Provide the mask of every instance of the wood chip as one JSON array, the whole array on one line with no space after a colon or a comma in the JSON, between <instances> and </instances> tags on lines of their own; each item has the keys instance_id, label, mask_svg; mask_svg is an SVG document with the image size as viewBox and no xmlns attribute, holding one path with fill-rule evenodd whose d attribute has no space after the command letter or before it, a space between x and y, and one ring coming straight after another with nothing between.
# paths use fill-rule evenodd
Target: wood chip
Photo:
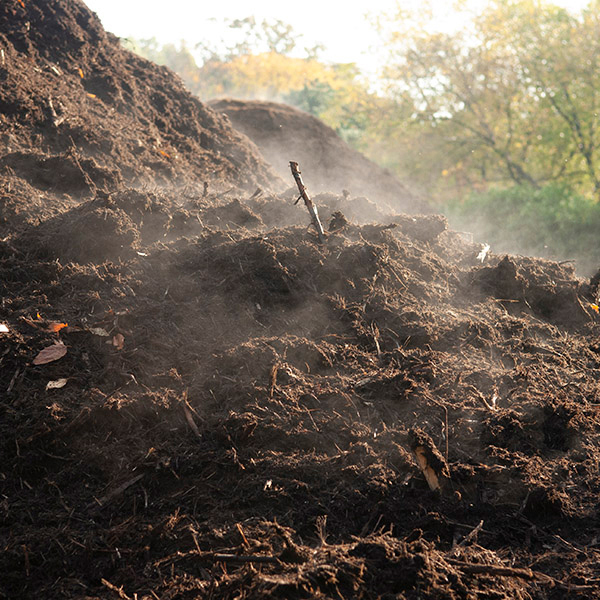
<instances>
[{"instance_id":1,"label":"wood chip","mask_svg":"<svg viewBox=\"0 0 600 600\"><path fill-rule=\"evenodd\" d=\"M428 462L426 455L426 448L419 446L414 449L417 462L424 475L429 486L432 491L439 491L441 487L437 475Z\"/></svg>"}]
</instances>

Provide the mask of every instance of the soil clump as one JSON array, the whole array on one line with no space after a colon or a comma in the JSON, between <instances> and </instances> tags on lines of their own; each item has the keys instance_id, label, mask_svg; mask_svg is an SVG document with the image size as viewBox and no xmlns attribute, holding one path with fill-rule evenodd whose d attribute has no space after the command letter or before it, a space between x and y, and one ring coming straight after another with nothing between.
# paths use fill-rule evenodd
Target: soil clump
<instances>
[{"instance_id":1,"label":"soil clump","mask_svg":"<svg viewBox=\"0 0 600 600\"><path fill-rule=\"evenodd\" d=\"M7 62L0 55L2 135L14 145L1 151L0 337L0 598L20 599L359 598L535 599L600 598L600 471L600 332L597 308L599 277L585 283L568 265L525 257L488 254L448 229L443 216L391 214L365 198L329 192L313 195L328 235L320 245L304 207L295 203L247 140L187 94L171 73L123 52L80 1L10 0L0 5L0 40ZM80 86L102 56L109 56L103 72L120 91L124 81L140 90L138 107L149 101L151 82L167 86L178 106L189 104L194 125L188 144L200 149L203 124L214 119L214 149L185 154L161 185L155 167L138 166L121 144L118 110L90 109ZM70 147L41 116L32 85L42 85L42 58L65 73L77 63L85 74L63 75L70 89L68 115L85 115L85 131L99 133L100 148ZM178 120L174 113L160 112L174 138ZM7 85L27 65L21 88ZM426 471L431 469L441 484L433 491Z\"/></svg>"}]
</instances>

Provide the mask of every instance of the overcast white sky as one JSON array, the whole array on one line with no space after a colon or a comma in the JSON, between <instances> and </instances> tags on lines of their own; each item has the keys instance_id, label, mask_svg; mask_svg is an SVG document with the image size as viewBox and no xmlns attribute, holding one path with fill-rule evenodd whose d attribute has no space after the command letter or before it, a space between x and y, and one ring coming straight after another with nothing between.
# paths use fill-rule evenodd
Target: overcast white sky
<instances>
[{"instance_id":1,"label":"overcast white sky","mask_svg":"<svg viewBox=\"0 0 600 600\"><path fill-rule=\"evenodd\" d=\"M377 46L378 37L366 15L390 11L397 4L397 0L369 0L365 2L353 2L349 0L308 0L296 1L274 0L218 0L211 2L199 0L85 0L88 6L98 14L105 28L120 37L156 38L163 42L177 42L182 39L194 44L216 34L214 23L210 23L210 19L243 18L253 15L258 19L266 18L282 20L293 25L296 32L305 35L302 41L306 46L320 42L327 46L323 58L333 62L355 62L364 67L373 68L373 57L368 54L369 47ZM576 10L587 4L587 0L555 0L555 3ZM452 4L452 0L433 0L440 8L440 19L448 19L447 7ZM415 2L419 5L418 0L401 0L404 5ZM481 0L471 0L471 4L486 3Z\"/></svg>"},{"instance_id":2,"label":"overcast white sky","mask_svg":"<svg viewBox=\"0 0 600 600\"><path fill-rule=\"evenodd\" d=\"M215 28L208 22L212 17L221 20L225 18L243 18L253 15L258 19L267 18L280 20L293 25L296 32L303 34L303 41L306 46L321 42L327 47L325 58L335 62L357 62L361 57L361 52L377 42L377 37L365 15L369 11L377 13L395 7L395 0L372 0L365 2L306 0L299 2L276 0L218 0L214 2L187 0L86 0L87 6L97 13L106 29L121 37L133 36L139 38L155 37L162 41L177 41L184 39L192 43L196 43L215 33Z\"/></svg>"}]
</instances>

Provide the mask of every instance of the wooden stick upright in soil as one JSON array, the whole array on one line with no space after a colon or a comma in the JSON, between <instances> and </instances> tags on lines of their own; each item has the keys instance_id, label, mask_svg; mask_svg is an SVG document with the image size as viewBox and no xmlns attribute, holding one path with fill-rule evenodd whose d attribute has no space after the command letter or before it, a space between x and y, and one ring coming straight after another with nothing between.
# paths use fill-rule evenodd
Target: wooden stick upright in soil
<instances>
[{"instance_id":1,"label":"wooden stick upright in soil","mask_svg":"<svg viewBox=\"0 0 600 600\"><path fill-rule=\"evenodd\" d=\"M290 168L299 190L300 196L303 199L311 217L312 222L316 229L320 243L324 243L325 239L324 231L319 218L317 210L307 193L301 177L301 172L298 167L298 163L294 161L290 161Z\"/></svg>"}]
</instances>

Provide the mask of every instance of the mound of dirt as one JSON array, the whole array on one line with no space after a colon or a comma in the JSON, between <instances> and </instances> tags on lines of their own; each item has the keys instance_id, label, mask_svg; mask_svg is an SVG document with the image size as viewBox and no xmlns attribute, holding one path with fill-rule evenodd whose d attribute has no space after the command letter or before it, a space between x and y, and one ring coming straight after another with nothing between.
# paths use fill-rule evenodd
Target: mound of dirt
<instances>
[{"instance_id":1,"label":"mound of dirt","mask_svg":"<svg viewBox=\"0 0 600 600\"><path fill-rule=\"evenodd\" d=\"M281 184L250 141L231 127L222 117L188 93L176 75L121 48L117 38L105 32L96 16L77 0L20 1L6 0L0 4L0 171L4 184L16 175L44 195L44 204L54 204L56 195L64 194L81 196L94 193L96 189L113 190L123 181L138 185L186 184L192 181L224 182L241 187L276 187ZM15 208L3 206L1 216L5 221Z\"/></svg>"},{"instance_id":2,"label":"mound of dirt","mask_svg":"<svg viewBox=\"0 0 600 600\"><path fill-rule=\"evenodd\" d=\"M341 194L344 189L354 196L365 196L378 203L397 212L418 213L431 212L430 208L424 200L416 197L388 170L380 167L352 148L337 135L335 131L313 116L293 107L275 102L222 99L209 103L215 110L228 116L234 127L249 137L258 147L265 158L282 178L289 178L289 160L297 161L305 174L305 183L312 192L336 191Z\"/></svg>"},{"instance_id":3,"label":"mound of dirt","mask_svg":"<svg viewBox=\"0 0 600 600\"><path fill-rule=\"evenodd\" d=\"M366 198L325 193L314 196L328 233L322 245L308 225L307 211L284 194L240 191L243 169L223 172L207 189L200 174L185 186L133 188L110 153L85 156L82 149L53 154L33 145L0 155L8 180L3 183L3 228L11 233L0 238L0 598L86 599L291 598L599 599L600 321L597 311L599 275L586 284L567 265L524 257L488 254L448 229L442 216L387 215ZM84 6L74 1L18 0L1 6L1 13L47 15L46 37L32 36L12 49L54 59L57 34L93 62L96 55L90 40L108 38ZM3 112L9 136L22 126ZM90 126L110 128L99 112Z\"/></svg>"}]
</instances>

